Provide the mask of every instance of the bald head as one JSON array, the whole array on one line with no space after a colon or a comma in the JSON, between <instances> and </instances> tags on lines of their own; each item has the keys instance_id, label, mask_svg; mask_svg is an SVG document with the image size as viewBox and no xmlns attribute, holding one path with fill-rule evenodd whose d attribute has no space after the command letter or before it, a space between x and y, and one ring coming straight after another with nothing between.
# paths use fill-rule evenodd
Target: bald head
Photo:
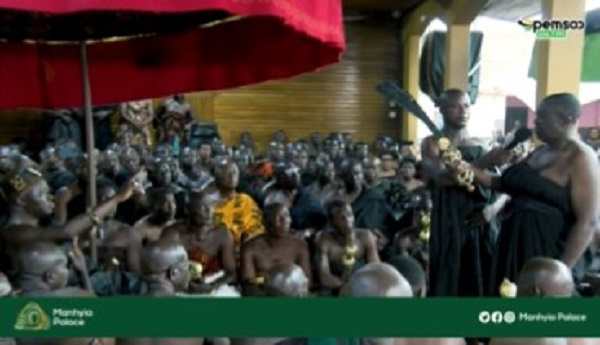
<instances>
[{"instance_id":1,"label":"bald head","mask_svg":"<svg viewBox=\"0 0 600 345\"><path fill-rule=\"evenodd\" d=\"M443 91L439 99L439 106L442 106L446 104L450 101L454 99L460 99L464 97L468 97L468 96L463 90L459 89L450 89Z\"/></svg>"},{"instance_id":2,"label":"bald head","mask_svg":"<svg viewBox=\"0 0 600 345\"><path fill-rule=\"evenodd\" d=\"M308 295L309 286L309 281L303 270L298 265L292 264L281 264L283 265L278 265L269 270L265 280L265 288L269 296L301 297L304 297Z\"/></svg>"},{"instance_id":3,"label":"bald head","mask_svg":"<svg viewBox=\"0 0 600 345\"><path fill-rule=\"evenodd\" d=\"M57 290L66 287L68 283L69 271L67 266L68 260L66 255L56 244L49 242L32 242L21 248L17 256L16 262L18 269L18 275L19 285L23 295L38 295Z\"/></svg>"},{"instance_id":4,"label":"bald head","mask_svg":"<svg viewBox=\"0 0 600 345\"><path fill-rule=\"evenodd\" d=\"M32 242L21 248L17 259L17 263L20 275L28 274L31 275L40 275L57 266L66 266L68 260L66 254L55 244L51 242Z\"/></svg>"},{"instance_id":5,"label":"bald head","mask_svg":"<svg viewBox=\"0 0 600 345\"><path fill-rule=\"evenodd\" d=\"M7 296L11 293L12 289L11 285L6 275L1 272L0 273L0 297L4 297Z\"/></svg>"},{"instance_id":6,"label":"bald head","mask_svg":"<svg viewBox=\"0 0 600 345\"><path fill-rule=\"evenodd\" d=\"M518 295L520 297L536 296L541 297L571 297L574 289L574 281L570 269L563 263L557 260L546 258L534 258L526 263L523 267L519 275L517 283Z\"/></svg>"},{"instance_id":7,"label":"bald head","mask_svg":"<svg viewBox=\"0 0 600 345\"><path fill-rule=\"evenodd\" d=\"M545 106L553 108L556 112L563 116L568 121L573 123L578 120L581 114L581 105L579 101L575 95L568 93L560 93L556 94L553 94L543 99L540 107Z\"/></svg>"},{"instance_id":8,"label":"bald head","mask_svg":"<svg viewBox=\"0 0 600 345\"><path fill-rule=\"evenodd\" d=\"M403 255L395 257L390 260L390 264L397 269L400 274L408 281L412 288L413 294L416 297L425 297L426 289L426 275L420 263L411 256L405 256Z\"/></svg>"},{"instance_id":9,"label":"bald head","mask_svg":"<svg viewBox=\"0 0 600 345\"><path fill-rule=\"evenodd\" d=\"M165 239L160 240L149 244L144 248L141 260L143 274L154 274L166 272L168 270L174 265L188 263L188 258L186 250L176 241Z\"/></svg>"},{"instance_id":10,"label":"bald head","mask_svg":"<svg viewBox=\"0 0 600 345\"><path fill-rule=\"evenodd\" d=\"M351 297L413 297L412 288L406 279L391 265L384 263L370 263L355 272L346 285L342 288L341 295Z\"/></svg>"}]
</instances>

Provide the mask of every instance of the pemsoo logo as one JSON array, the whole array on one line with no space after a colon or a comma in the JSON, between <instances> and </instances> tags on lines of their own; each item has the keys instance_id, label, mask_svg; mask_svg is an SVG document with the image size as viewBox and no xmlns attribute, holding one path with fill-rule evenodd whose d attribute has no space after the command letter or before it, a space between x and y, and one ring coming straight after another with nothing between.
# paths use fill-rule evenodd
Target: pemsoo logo
<instances>
[{"instance_id":1,"label":"pemsoo logo","mask_svg":"<svg viewBox=\"0 0 600 345\"><path fill-rule=\"evenodd\" d=\"M50 318L38 304L34 302L30 302L23 308L21 310L18 315L14 326L15 330L26 331L39 331L48 330L50 327Z\"/></svg>"},{"instance_id":2,"label":"pemsoo logo","mask_svg":"<svg viewBox=\"0 0 600 345\"><path fill-rule=\"evenodd\" d=\"M567 37L568 31L577 30L585 30L585 22L582 20L573 20L569 19L559 20L535 20L523 19L518 21L519 24L527 30L535 33L537 39L563 39Z\"/></svg>"}]
</instances>

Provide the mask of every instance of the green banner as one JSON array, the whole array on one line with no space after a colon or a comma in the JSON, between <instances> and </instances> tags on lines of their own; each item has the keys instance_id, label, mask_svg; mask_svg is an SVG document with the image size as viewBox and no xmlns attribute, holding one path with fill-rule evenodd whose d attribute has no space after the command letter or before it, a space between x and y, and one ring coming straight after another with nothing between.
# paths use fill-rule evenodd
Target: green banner
<instances>
[{"instance_id":1,"label":"green banner","mask_svg":"<svg viewBox=\"0 0 600 345\"><path fill-rule=\"evenodd\" d=\"M296 299L262 298L222 299L193 298L137 298L59 299L0 299L0 337L85 337L89 336L132 337L380 337L498 337L532 337L539 336L600 337L600 299L340 299L318 298Z\"/></svg>"}]
</instances>

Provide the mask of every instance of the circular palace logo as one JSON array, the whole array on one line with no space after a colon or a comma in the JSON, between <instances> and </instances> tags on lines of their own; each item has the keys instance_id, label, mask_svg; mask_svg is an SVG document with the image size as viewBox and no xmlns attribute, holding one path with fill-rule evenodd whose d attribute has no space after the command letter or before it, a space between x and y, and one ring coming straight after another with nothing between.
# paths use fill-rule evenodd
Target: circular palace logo
<instances>
[{"instance_id":1,"label":"circular palace logo","mask_svg":"<svg viewBox=\"0 0 600 345\"><path fill-rule=\"evenodd\" d=\"M34 302L30 302L19 313L14 327L16 330L27 331L37 331L48 330L50 327L50 318L38 304Z\"/></svg>"}]
</instances>

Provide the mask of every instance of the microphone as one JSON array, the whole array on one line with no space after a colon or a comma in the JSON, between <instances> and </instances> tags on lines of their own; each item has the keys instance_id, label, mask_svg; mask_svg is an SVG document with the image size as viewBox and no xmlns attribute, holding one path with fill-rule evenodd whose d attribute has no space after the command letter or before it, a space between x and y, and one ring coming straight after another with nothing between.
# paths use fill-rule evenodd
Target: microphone
<instances>
[{"instance_id":1,"label":"microphone","mask_svg":"<svg viewBox=\"0 0 600 345\"><path fill-rule=\"evenodd\" d=\"M513 139L508 142L504 143L503 147L501 148L504 150L509 151L513 149L520 144L528 140L533 136L533 132L529 129L525 128L519 128L515 133Z\"/></svg>"}]
</instances>

